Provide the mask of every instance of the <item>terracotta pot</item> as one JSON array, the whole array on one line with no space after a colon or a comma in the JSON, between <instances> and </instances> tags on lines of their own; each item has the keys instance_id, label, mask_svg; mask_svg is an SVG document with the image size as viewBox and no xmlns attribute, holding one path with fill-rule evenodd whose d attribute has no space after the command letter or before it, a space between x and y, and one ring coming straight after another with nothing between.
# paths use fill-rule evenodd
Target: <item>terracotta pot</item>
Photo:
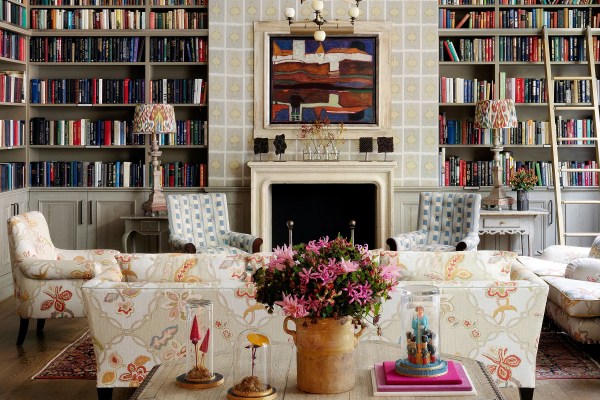
<instances>
[{"instance_id":1,"label":"terracotta pot","mask_svg":"<svg viewBox=\"0 0 600 400\"><path fill-rule=\"evenodd\" d=\"M335 319L331 318L317 319L315 324L308 318L294 319L290 317L286 317L283 324L284 331L292 336L297 347L297 385L300 390L310 393L324 394L339 393L351 390L355 384L355 361L354 350L365 327L356 332L350 318ZM288 328L289 321L293 321L296 327L295 331Z\"/></svg>"}]
</instances>

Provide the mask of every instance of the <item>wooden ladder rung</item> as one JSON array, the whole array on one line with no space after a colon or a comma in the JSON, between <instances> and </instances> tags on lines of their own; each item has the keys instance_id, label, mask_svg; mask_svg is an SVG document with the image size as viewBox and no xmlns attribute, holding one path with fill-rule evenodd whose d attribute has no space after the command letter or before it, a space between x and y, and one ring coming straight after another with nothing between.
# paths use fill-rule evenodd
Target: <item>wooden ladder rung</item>
<instances>
[{"instance_id":1,"label":"wooden ladder rung","mask_svg":"<svg viewBox=\"0 0 600 400\"><path fill-rule=\"evenodd\" d=\"M578 105L570 106L564 106L560 105L562 106L555 106L555 109L558 111L578 110L585 111L591 111L595 110L595 107L590 105L582 106Z\"/></svg>"},{"instance_id":2,"label":"wooden ladder rung","mask_svg":"<svg viewBox=\"0 0 600 400\"><path fill-rule=\"evenodd\" d=\"M600 204L600 200L564 200L563 199L562 204Z\"/></svg>"},{"instance_id":3,"label":"wooden ladder rung","mask_svg":"<svg viewBox=\"0 0 600 400\"><path fill-rule=\"evenodd\" d=\"M590 76L556 76L552 79L557 80L590 80L593 78Z\"/></svg>"},{"instance_id":4,"label":"wooden ladder rung","mask_svg":"<svg viewBox=\"0 0 600 400\"><path fill-rule=\"evenodd\" d=\"M594 137L578 138L561 138L563 137L555 139L559 142L578 141L597 141L598 139L598 137Z\"/></svg>"},{"instance_id":5,"label":"wooden ladder rung","mask_svg":"<svg viewBox=\"0 0 600 400\"><path fill-rule=\"evenodd\" d=\"M587 168L589 169L581 168L559 168L559 171L564 172L600 172L600 168Z\"/></svg>"},{"instance_id":6,"label":"wooden ladder rung","mask_svg":"<svg viewBox=\"0 0 600 400\"><path fill-rule=\"evenodd\" d=\"M595 237L599 235L599 233L589 232L566 232L565 231L564 236L577 237Z\"/></svg>"}]
</instances>

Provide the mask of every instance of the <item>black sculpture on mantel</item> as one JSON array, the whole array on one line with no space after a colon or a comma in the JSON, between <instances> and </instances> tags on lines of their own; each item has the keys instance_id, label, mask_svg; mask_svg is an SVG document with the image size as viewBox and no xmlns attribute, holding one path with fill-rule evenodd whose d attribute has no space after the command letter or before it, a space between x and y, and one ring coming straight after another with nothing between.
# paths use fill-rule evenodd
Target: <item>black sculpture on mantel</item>
<instances>
[{"instance_id":1,"label":"black sculpture on mantel","mask_svg":"<svg viewBox=\"0 0 600 400\"><path fill-rule=\"evenodd\" d=\"M360 137L359 140L359 152L361 153L365 153L365 157L364 161L368 161L368 153L374 152L373 151L373 139L370 137Z\"/></svg>"},{"instance_id":2,"label":"black sculpture on mantel","mask_svg":"<svg viewBox=\"0 0 600 400\"><path fill-rule=\"evenodd\" d=\"M268 138L254 138L254 155L259 154L259 161L262 161L262 154L264 153L268 153Z\"/></svg>"},{"instance_id":3,"label":"black sculpture on mantel","mask_svg":"<svg viewBox=\"0 0 600 400\"><path fill-rule=\"evenodd\" d=\"M275 154L280 156L279 157L279 161L282 161L282 154L284 154L287 147L287 145L285 139L285 134L280 134L282 135L276 135L273 143L275 147Z\"/></svg>"},{"instance_id":4,"label":"black sculpture on mantel","mask_svg":"<svg viewBox=\"0 0 600 400\"><path fill-rule=\"evenodd\" d=\"M394 150L393 137L378 137L377 140L378 149L378 153L384 153L384 160L382 161L386 161L388 152L393 152Z\"/></svg>"}]
</instances>

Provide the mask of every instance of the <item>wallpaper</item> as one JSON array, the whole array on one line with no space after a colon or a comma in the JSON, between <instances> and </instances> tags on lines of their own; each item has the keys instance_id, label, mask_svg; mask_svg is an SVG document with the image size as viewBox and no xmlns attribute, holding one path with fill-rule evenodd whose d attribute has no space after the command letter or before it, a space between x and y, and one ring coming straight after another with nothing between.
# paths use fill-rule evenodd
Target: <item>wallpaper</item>
<instances>
[{"instance_id":1,"label":"wallpaper","mask_svg":"<svg viewBox=\"0 0 600 400\"><path fill-rule=\"evenodd\" d=\"M298 19L313 18L309 0L300 5L300 0L211 0L209 8L210 33L209 41L209 186L250 186L250 171L246 162L258 160L253 152L253 105L254 101L253 22L285 20L283 10L287 7L296 7ZM395 186L437 186L438 145L437 140L438 90L437 0L362 0L360 4L360 20L377 21L390 21L392 25L391 84L392 101L391 116L395 152L387 154L387 159L397 161L398 165L395 175ZM324 12L326 19L346 19L349 3L342 0L326 0ZM365 156L358 152L358 140L346 140L342 148L341 160L355 160ZM288 146L285 157L290 160L302 159L301 146L298 140L287 137ZM263 160L276 158L271 139L269 154L263 156ZM369 156L370 160L383 159L383 155L375 152Z\"/></svg>"}]
</instances>

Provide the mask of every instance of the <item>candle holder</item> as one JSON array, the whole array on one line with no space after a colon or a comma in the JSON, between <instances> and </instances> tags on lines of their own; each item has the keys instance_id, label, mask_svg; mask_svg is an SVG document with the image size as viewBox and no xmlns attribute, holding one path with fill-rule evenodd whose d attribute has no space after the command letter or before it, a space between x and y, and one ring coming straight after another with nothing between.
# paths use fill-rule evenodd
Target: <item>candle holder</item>
<instances>
[{"instance_id":1,"label":"candle holder","mask_svg":"<svg viewBox=\"0 0 600 400\"><path fill-rule=\"evenodd\" d=\"M213 303L209 300L191 299L186 303L188 340L186 346L186 364L185 373L180 375L176 379L177 385L184 388L201 389L214 387L222 384L225 381L222 375L214 372L213 357L213 346L211 334L211 328L213 325Z\"/></svg>"}]
</instances>

